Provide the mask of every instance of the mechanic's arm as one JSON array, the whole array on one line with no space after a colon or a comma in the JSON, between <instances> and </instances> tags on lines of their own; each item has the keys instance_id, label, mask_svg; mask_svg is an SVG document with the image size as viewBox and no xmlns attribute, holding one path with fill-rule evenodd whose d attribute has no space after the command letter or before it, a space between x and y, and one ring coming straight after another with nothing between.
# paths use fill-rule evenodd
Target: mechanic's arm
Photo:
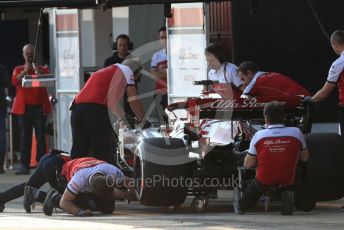
<instances>
[{"instance_id":1,"label":"mechanic's arm","mask_svg":"<svg viewBox=\"0 0 344 230\"><path fill-rule=\"evenodd\" d=\"M255 168L257 165L257 161L256 156L250 155L249 152L245 158L244 165L244 166L246 169Z\"/></svg>"},{"instance_id":2,"label":"mechanic's arm","mask_svg":"<svg viewBox=\"0 0 344 230\"><path fill-rule=\"evenodd\" d=\"M300 151L299 161L302 161L307 162L309 158L309 153L308 149L304 149L306 150Z\"/></svg>"},{"instance_id":3,"label":"mechanic's arm","mask_svg":"<svg viewBox=\"0 0 344 230\"><path fill-rule=\"evenodd\" d=\"M312 101L315 102L319 102L325 100L330 94L334 89L336 87L336 83L326 82L320 90L312 97Z\"/></svg>"},{"instance_id":4,"label":"mechanic's arm","mask_svg":"<svg viewBox=\"0 0 344 230\"><path fill-rule=\"evenodd\" d=\"M65 190L62 197L60 201L60 206L62 209L75 216L80 216L85 215L83 216L91 215L91 213L85 210L83 210L77 207L74 202L76 200L76 196L67 189L65 189Z\"/></svg>"},{"instance_id":5,"label":"mechanic's arm","mask_svg":"<svg viewBox=\"0 0 344 230\"><path fill-rule=\"evenodd\" d=\"M128 96L128 101L132 109L139 120L142 121L144 118L144 112L142 104L139 98L137 98L137 90L134 85L130 85L126 87L126 92Z\"/></svg>"},{"instance_id":6,"label":"mechanic's arm","mask_svg":"<svg viewBox=\"0 0 344 230\"><path fill-rule=\"evenodd\" d=\"M75 215L77 215L80 209L74 204L75 199L76 201L76 196L67 189L65 189L65 190L60 201L60 207L69 213Z\"/></svg>"},{"instance_id":7,"label":"mechanic's arm","mask_svg":"<svg viewBox=\"0 0 344 230\"><path fill-rule=\"evenodd\" d=\"M113 194L114 198L118 198L130 200L132 201L137 200L136 194L134 186L134 179L127 177L125 177L123 181L123 186L128 189L127 190L123 190L115 188L114 189Z\"/></svg>"},{"instance_id":8,"label":"mechanic's arm","mask_svg":"<svg viewBox=\"0 0 344 230\"><path fill-rule=\"evenodd\" d=\"M238 88L243 92L246 87L245 85L242 85Z\"/></svg>"}]
</instances>

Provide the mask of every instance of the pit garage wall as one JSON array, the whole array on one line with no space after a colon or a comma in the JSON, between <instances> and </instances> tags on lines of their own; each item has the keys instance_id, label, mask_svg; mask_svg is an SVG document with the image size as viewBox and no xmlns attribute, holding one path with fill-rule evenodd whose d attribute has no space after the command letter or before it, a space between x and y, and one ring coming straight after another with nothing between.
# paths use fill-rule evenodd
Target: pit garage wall
<instances>
[{"instance_id":1,"label":"pit garage wall","mask_svg":"<svg viewBox=\"0 0 344 230\"><path fill-rule=\"evenodd\" d=\"M283 0L257 0L259 13L255 14L250 14L250 0L232 1L233 45L234 62L238 64L246 60L251 60L257 62L264 71L272 71L281 72L295 79L308 89L314 94L325 82L330 65L337 57L332 50L329 41L321 30L306 0L291 0L287 1ZM326 31L330 35L335 29L344 29L344 22L342 18L344 6L344 1L340 0L327 1L325 0L309 0L313 5L316 12ZM337 107L338 99L337 92L332 94L330 99L320 104L320 108L317 112L316 121L337 121Z\"/></svg>"},{"instance_id":2,"label":"pit garage wall","mask_svg":"<svg viewBox=\"0 0 344 230\"><path fill-rule=\"evenodd\" d=\"M112 15L111 11L103 12L99 10L53 9L53 23L54 29L53 36L56 58L56 77L57 75L56 90L57 103L56 105L58 148L69 152L71 149L72 142L70 122L70 114L69 107L73 99L83 86L85 73L96 70L103 65L105 58L111 55L111 50L109 46L109 36L112 31Z\"/></svg>"}]
</instances>

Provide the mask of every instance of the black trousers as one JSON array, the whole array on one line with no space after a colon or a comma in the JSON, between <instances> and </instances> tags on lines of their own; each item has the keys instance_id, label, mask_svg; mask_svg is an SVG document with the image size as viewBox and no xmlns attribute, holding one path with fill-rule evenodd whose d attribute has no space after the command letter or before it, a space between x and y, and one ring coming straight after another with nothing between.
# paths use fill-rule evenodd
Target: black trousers
<instances>
[{"instance_id":1,"label":"black trousers","mask_svg":"<svg viewBox=\"0 0 344 230\"><path fill-rule=\"evenodd\" d=\"M117 138L111 124L107 107L102 105L87 103L80 104L76 104L73 109L71 115L71 121L72 135L73 143L71 151L71 155L72 159L89 156L94 157L98 159L107 161L109 163L113 164L115 156L117 145Z\"/></svg>"},{"instance_id":2,"label":"black trousers","mask_svg":"<svg viewBox=\"0 0 344 230\"><path fill-rule=\"evenodd\" d=\"M4 163L7 146L7 141L6 124L6 110L4 110L0 108L0 167L4 167Z\"/></svg>"},{"instance_id":3,"label":"black trousers","mask_svg":"<svg viewBox=\"0 0 344 230\"><path fill-rule=\"evenodd\" d=\"M30 165L31 153L32 142L33 128L35 129L35 134L37 142L37 151L36 160L39 161L42 156L46 153L45 126L46 120L46 116L44 115L42 106L26 106L26 110L24 115L18 116L18 120L21 131L20 145L21 157L21 163L23 168L29 169Z\"/></svg>"},{"instance_id":4,"label":"black trousers","mask_svg":"<svg viewBox=\"0 0 344 230\"><path fill-rule=\"evenodd\" d=\"M167 94L155 94L153 98L155 102L155 109L157 114L157 118L158 118L160 123L167 123L168 121L168 117L166 113L165 114L165 110L168 104L168 99Z\"/></svg>"},{"instance_id":5,"label":"black trousers","mask_svg":"<svg viewBox=\"0 0 344 230\"><path fill-rule=\"evenodd\" d=\"M239 203L240 209L244 212L254 207L261 196L267 192L268 187L262 184L254 178L254 179L249 180L243 190L243 195ZM315 201L312 197L306 190L304 186L300 183L296 182L293 186L289 186L285 188L280 188L281 191L285 190L289 190L294 191L295 197L295 205L297 209L304 211L309 211L315 208Z\"/></svg>"},{"instance_id":6,"label":"black trousers","mask_svg":"<svg viewBox=\"0 0 344 230\"><path fill-rule=\"evenodd\" d=\"M57 182L56 167L62 167L64 161L57 155L49 154L51 155L46 155L42 157L34 173L30 176L29 180L25 183L18 184L1 193L0 194L0 202L5 203L23 196L25 186L27 185L38 189L46 183L49 182L50 186L58 190L62 194L65 188L63 187ZM42 192L43 194L39 202L43 202L47 193Z\"/></svg>"}]
</instances>

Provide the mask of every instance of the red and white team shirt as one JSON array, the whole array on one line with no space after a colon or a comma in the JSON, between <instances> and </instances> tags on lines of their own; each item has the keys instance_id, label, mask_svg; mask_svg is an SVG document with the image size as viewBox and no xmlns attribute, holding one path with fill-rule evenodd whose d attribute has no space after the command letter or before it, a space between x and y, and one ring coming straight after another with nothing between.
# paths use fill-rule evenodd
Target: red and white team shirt
<instances>
[{"instance_id":1,"label":"red and white team shirt","mask_svg":"<svg viewBox=\"0 0 344 230\"><path fill-rule=\"evenodd\" d=\"M103 105L108 107L111 111L114 114L118 117L122 117L124 113L122 108L120 108L119 103L125 92L127 86L135 86L134 75L132 71L128 66L120 64L115 64L99 70L94 73L89 79L83 88L75 98L76 104L85 103L93 103Z\"/></svg>"},{"instance_id":2,"label":"red and white team shirt","mask_svg":"<svg viewBox=\"0 0 344 230\"><path fill-rule=\"evenodd\" d=\"M258 131L253 137L250 144L249 155L257 157L256 179L261 183L268 186L272 185L281 186L288 186L294 183L295 173L300 151L307 148L303 135L299 129L294 127L286 127L281 124L276 125L270 125L264 130Z\"/></svg>"},{"instance_id":3,"label":"red and white team shirt","mask_svg":"<svg viewBox=\"0 0 344 230\"><path fill-rule=\"evenodd\" d=\"M69 182L67 185L67 189L72 193L76 195L80 193L91 193L92 189L89 182L89 179L93 174L101 172L115 183L119 184L123 182L124 176L122 171L116 167L110 164L100 160L90 157L84 157L82 158L74 159L64 164L62 170L62 175L66 177Z\"/></svg>"},{"instance_id":4,"label":"red and white team shirt","mask_svg":"<svg viewBox=\"0 0 344 230\"><path fill-rule=\"evenodd\" d=\"M311 94L307 90L298 83L292 79L282 74L273 72L269 73L258 71L255 75L253 79L248 85L245 89L243 93L245 95L249 95L254 97L261 96L275 97L288 96L295 96L299 95L308 96Z\"/></svg>"},{"instance_id":5,"label":"red and white team shirt","mask_svg":"<svg viewBox=\"0 0 344 230\"><path fill-rule=\"evenodd\" d=\"M222 64L220 69L219 70L211 69L208 74L208 79L214 81L219 81L219 83L224 84L229 84L231 83L238 88L240 88L243 84L243 83L240 79L237 74L237 66L234 64L227 62L226 62Z\"/></svg>"},{"instance_id":6,"label":"red and white team shirt","mask_svg":"<svg viewBox=\"0 0 344 230\"><path fill-rule=\"evenodd\" d=\"M330 68L329 73L327 78L327 82L335 84L338 84L339 92L339 104L340 106L344 106L344 51L343 51L338 59L335 60L332 64Z\"/></svg>"},{"instance_id":7,"label":"red and white team shirt","mask_svg":"<svg viewBox=\"0 0 344 230\"><path fill-rule=\"evenodd\" d=\"M155 53L154 54L151 61L151 68L164 69L165 69L168 67L167 62L167 53L166 49L163 49ZM156 83L156 89L158 93L165 94L167 93L167 79L159 79Z\"/></svg>"}]
</instances>

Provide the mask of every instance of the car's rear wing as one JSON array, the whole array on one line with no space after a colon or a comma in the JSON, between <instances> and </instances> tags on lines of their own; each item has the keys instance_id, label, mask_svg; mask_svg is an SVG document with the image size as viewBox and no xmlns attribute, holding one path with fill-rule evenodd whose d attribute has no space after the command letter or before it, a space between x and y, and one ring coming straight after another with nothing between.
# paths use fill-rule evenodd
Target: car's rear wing
<instances>
[{"instance_id":1,"label":"car's rear wing","mask_svg":"<svg viewBox=\"0 0 344 230\"><path fill-rule=\"evenodd\" d=\"M290 97L263 97L247 98L225 99L212 99L188 98L185 102L181 102L175 103L168 105L167 110L172 111L176 109L187 109L189 118L195 121L195 119L208 119L231 120L235 120L258 119L263 118L263 110L266 104L272 101L276 101L282 104L287 114L291 114L295 116L301 116L302 114L303 108L302 104L303 98L302 96L294 96Z\"/></svg>"}]
</instances>

